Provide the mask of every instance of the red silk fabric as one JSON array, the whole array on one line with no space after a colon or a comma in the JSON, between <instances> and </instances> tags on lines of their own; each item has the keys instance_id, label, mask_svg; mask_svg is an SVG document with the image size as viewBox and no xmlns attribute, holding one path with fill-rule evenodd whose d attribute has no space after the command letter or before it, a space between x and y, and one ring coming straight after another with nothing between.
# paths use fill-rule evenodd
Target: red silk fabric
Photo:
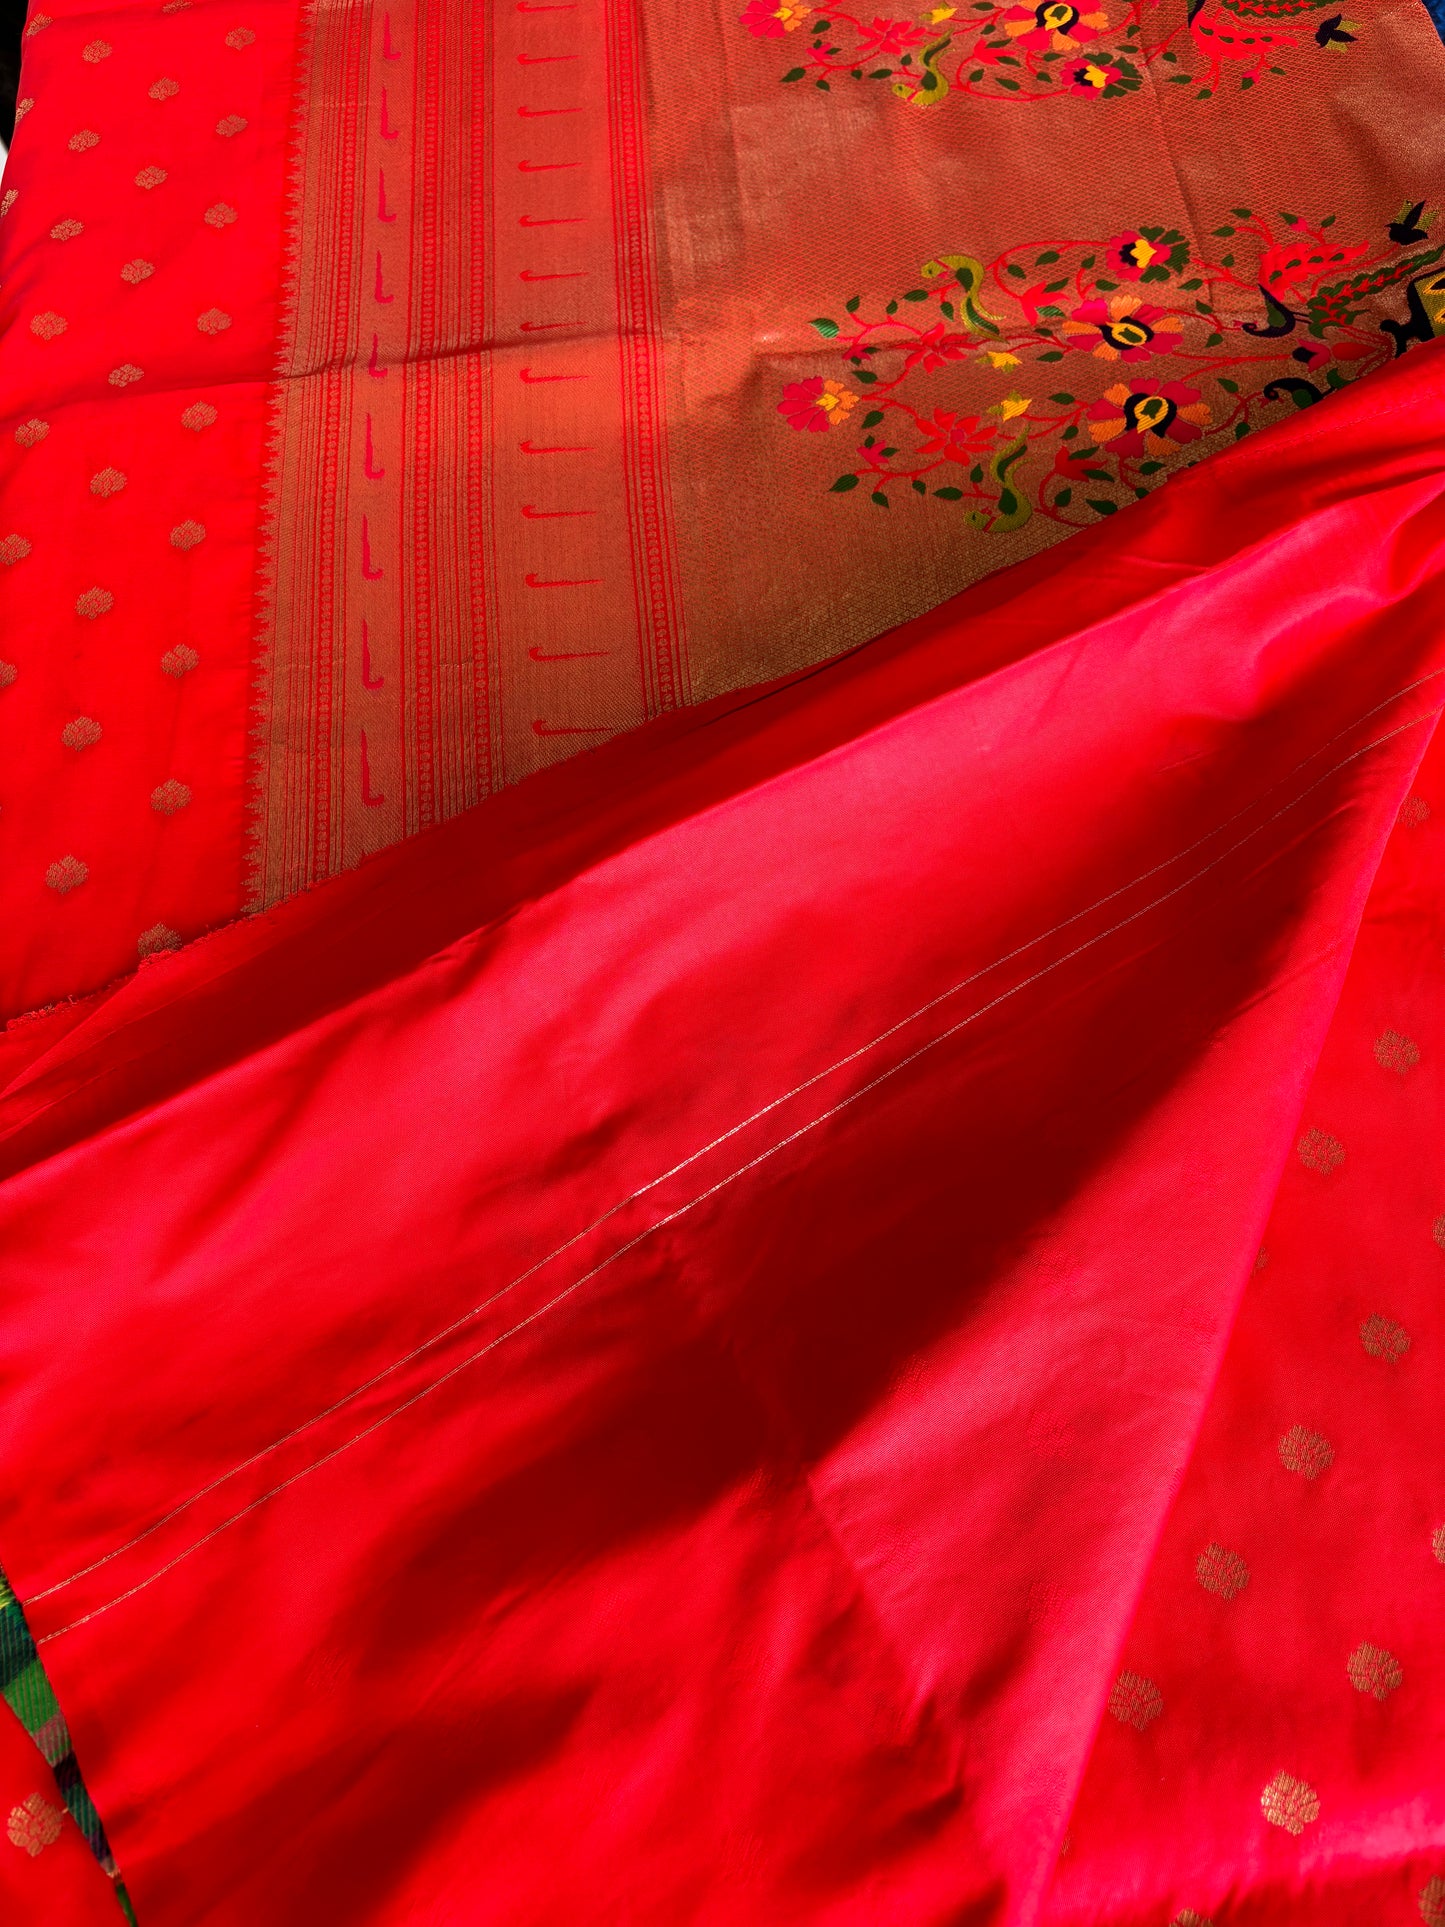
<instances>
[{"instance_id":1,"label":"red silk fabric","mask_svg":"<svg viewBox=\"0 0 1445 1927\"><path fill-rule=\"evenodd\" d=\"M1439 844L1390 842L1442 702L1444 357L1438 348L1172 484L1160 498L832 667L621 740L270 914L153 963L117 992L14 1034L4 1104L1 1543L144 1927L347 1922L917 1923L1200 1920L1407 1919L1440 1858L1438 1564L1429 1508L1445 1515L1438 1409L1445 1336L1421 1135L1438 1100ZM1357 1689L1317 1576L1354 1536L1357 1636L1405 1667L1400 1690ZM1319 1479L1271 1487L1276 1421L1330 1434L1335 1461ZM1424 1048L1355 1049L1396 979ZM1239 1557L1253 1576L1226 1601L1187 1570L1202 1532ZM1269 1390L1267 1362L1293 1315L1297 1381Z\"/></svg>"}]
</instances>

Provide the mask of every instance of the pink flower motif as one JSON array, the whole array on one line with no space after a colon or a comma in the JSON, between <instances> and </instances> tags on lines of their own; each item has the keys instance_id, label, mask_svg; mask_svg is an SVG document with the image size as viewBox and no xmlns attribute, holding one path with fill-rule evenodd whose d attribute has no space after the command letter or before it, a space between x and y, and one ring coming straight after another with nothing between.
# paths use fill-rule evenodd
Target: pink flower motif
<instances>
[{"instance_id":1,"label":"pink flower motif","mask_svg":"<svg viewBox=\"0 0 1445 1927\"><path fill-rule=\"evenodd\" d=\"M918 452L926 456L939 456L963 466L973 462L981 451L992 443L992 429L981 425L980 418L959 415L952 411L936 409L930 419L919 419L918 426L922 438Z\"/></svg>"},{"instance_id":2,"label":"pink flower motif","mask_svg":"<svg viewBox=\"0 0 1445 1927\"><path fill-rule=\"evenodd\" d=\"M1163 452L1167 442L1186 444L1199 439L1211 413L1197 390L1181 382L1157 383L1145 377L1135 377L1111 387L1089 410L1089 433L1095 444L1109 444L1111 452L1123 455Z\"/></svg>"},{"instance_id":3,"label":"pink flower motif","mask_svg":"<svg viewBox=\"0 0 1445 1927\"><path fill-rule=\"evenodd\" d=\"M974 345L968 335L957 332L948 332L945 323L940 320L920 336L909 351L905 372L909 372L920 366L926 371L931 372L951 362L966 359L972 351Z\"/></svg>"},{"instance_id":4,"label":"pink flower motif","mask_svg":"<svg viewBox=\"0 0 1445 1927\"><path fill-rule=\"evenodd\" d=\"M1106 300L1099 298L1081 304L1061 326L1068 347L1102 360L1142 361L1176 348L1184 325L1182 316L1145 302L1136 296L1120 295Z\"/></svg>"},{"instance_id":5,"label":"pink flower motif","mask_svg":"<svg viewBox=\"0 0 1445 1927\"><path fill-rule=\"evenodd\" d=\"M841 383L816 376L786 385L777 409L792 429L799 431L822 432L843 422L856 404L858 397Z\"/></svg>"},{"instance_id":6,"label":"pink flower motif","mask_svg":"<svg viewBox=\"0 0 1445 1927\"><path fill-rule=\"evenodd\" d=\"M868 28L864 30L864 37L859 49L858 58L895 57L925 43L930 38L926 30L912 21L875 17Z\"/></svg>"},{"instance_id":7,"label":"pink flower motif","mask_svg":"<svg viewBox=\"0 0 1445 1927\"><path fill-rule=\"evenodd\" d=\"M1065 65L1061 71L1070 92L1084 97L1099 98L1107 88L1118 85L1123 77L1118 67L1104 61L1085 59Z\"/></svg>"},{"instance_id":8,"label":"pink flower motif","mask_svg":"<svg viewBox=\"0 0 1445 1927\"><path fill-rule=\"evenodd\" d=\"M1002 15L1003 30L1020 48L1068 53L1093 40L1109 25L1108 15L1100 9L1085 12L1063 0L1044 0L1043 4L1032 7L1016 4Z\"/></svg>"},{"instance_id":9,"label":"pink flower motif","mask_svg":"<svg viewBox=\"0 0 1445 1927\"><path fill-rule=\"evenodd\" d=\"M781 37L800 28L814 8L808 4L802 4L800 0L749 0L740 18L741 24L758 37Z\"/></svg>"}]
</instances>

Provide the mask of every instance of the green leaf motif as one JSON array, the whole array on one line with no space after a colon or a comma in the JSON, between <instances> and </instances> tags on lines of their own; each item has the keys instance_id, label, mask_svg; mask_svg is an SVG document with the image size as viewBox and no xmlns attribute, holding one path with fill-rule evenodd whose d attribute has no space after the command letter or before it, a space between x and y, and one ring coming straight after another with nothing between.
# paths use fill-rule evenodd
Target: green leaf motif
<instances>
[{"instance_id":1,"label":"green leaf motif","mask_svg":"<svg viewBox=\"0 0 1445 1927\"><path fill-rule=\"evenodd\" d=\"M854 474L843 474L831 486L830 492L844 493L853 490L858 484L858 476Z\"/></svg>"},{"instance_id":2,"label":"green leaf motif","mask_svg":"<svg viewBox=\"0 0 1445 1927\"><path fill-rule=\"evenodd\" d=\"M937 498L952 501L962 500L963 491L957 487L945 486L934 489L934 493Z\"/></svg>"},{"instance_id":3,"label":"green leaf motif","mask_svg":"<svg viewBox=\"0 0 1445 1927\"><path fill-rule=\"evenodd\" d=\"M810 325L823 337L829 339L836 337L839 332L839 324L829 318L821 317L812 320Z\"/></svg>"},{"instance_id":4,"label":"green leaf motif","mask_svg":"<svg viewBox=\"0 0 1445 1927\"><path fill-rule=\"evenodd\" d=\"M1111 515L1117 511L1118 505L1112 501L1100 498L1086 498L1086 505L1100 515Z\"/></svg>"},{"instance_id":5,"label":"green leaf motif","mask_svg":"<svg viewBox=\"0 0 1445 1927\"><path fill-rule=\"evenodd\" d=\"M805 74L805 68L797 67L785 73L782 77L783 83L795 82L802 79Z\"/></svg>"},{"instance_id":6,"label":"green leaf motif","mask_svg":"<svg viewBox=\"0 0 1445 1927\"><path fill-rule=\"evenodd\" d=\"M856 314L861 304L861 296L856 295L849 299L845 305L846 311L850 314Z\"/></svg>"},{"instance_id":7,"label":"green leaf motif","mask_svg":"<svg viewBox=\"0 0 1445 1927\"><path fill-rule=\"evenodd\" d=\"M1070 405L1074 403L1076 398L1073 394L1066 392L1058 392L1049 396L1049 400L1060 405Z\"/></svg>"},{"instance_id":8,"label":"green leaf motif","mask_svg":"<svg viewBox=\"0 0 1445 1927\"><path fill-rule=\"evenodd\" d=\"M864 417L861 425L865 429L871 428L881 424L884 419L883 410L870 410Z\"/></svg>"},{"instance_id":9,"label":"green leaf motif","mask_svg":"<svg viewBox=\"0 0 1445 1927\"><path fill-rule=\"evenodd\" d=\"M876 505L883 508L891 507L887 494L882 491L874 491L871 495L870 500Z\"/></svg>"},{"instance_id":10,"label":"green leaf motif","mask_svg":"<svg viewBox=\"0 0 1445 1927\"><path fill-rule=\"evenodd\" d=\"M1066 486L1058 490L1054 498L1055 505L1059 507L1067 507L1072 499L1072 489Z\"/></svg>"}]
</instances>

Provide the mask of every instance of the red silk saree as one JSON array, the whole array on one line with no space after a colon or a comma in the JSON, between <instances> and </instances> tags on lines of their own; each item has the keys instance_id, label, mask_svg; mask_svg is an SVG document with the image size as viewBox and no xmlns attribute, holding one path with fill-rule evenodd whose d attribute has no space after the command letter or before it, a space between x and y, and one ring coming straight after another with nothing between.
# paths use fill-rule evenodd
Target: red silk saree
<instances>
[{"instance_id":1,"label":"red silk saree","mask_svg":"<svg viewBox=\"0 0 1445 1927\"><path fill-rule=\"evenodd\" d=\"M1442 52L1423 9L945 7L876 20L806 7L175 5L31 17L3 219L4 1031L0 1070L3 1667L0 1886L15 1919L303 1923L1203 1924L1444 1920L1445 1176L1441 749L1445 381L1436 220Z\"/></svg>"}]
</instances>

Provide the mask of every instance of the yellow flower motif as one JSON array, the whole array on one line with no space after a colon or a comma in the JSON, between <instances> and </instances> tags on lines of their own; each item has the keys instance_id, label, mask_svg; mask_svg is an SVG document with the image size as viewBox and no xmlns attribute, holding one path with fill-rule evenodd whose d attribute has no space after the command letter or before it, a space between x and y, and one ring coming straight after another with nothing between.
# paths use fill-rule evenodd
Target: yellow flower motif
<instances>
[{"instance_id":1,"label":"yellow flower motif","mask_svg":"<svg viewBox=\"0 0 1445 1927\"><path fill-rule=\"evenodd\" d=\"M802 3L802 0L784 0L775 10L774 15L781 23L785 32L792 32L802 26L813 9L811 5Z\"/></svg>"},{"instance_id":2,"label":"yellow flower motif","mask_svg":"<svg viewBox=\"0 0 1445 1927\"><path fill-rule=\"evenodd\" d=\"M824 382L824 388L816 404L827 413L829 428L840 425L855 406L859 398L855 392L849 390L840 382L830 380Z\"/></svg>"},{"instance_id":3,"label":"yellow flower motif","mask_svg":"<svg viewBox=\"0 0 1445 1927\"><path fill-rule=\"evenodd\" d=\"M1001 399L991 412L997 413L1004 422L1025 413L1031 405L1031 399L1016 391Z\"/></svg>"},{"instance_id":4,"label":"yellow flower motif","mask_svg":"<svg viewBox=\"0 0 1445 1927\"><path fill-rule=\"evenodd\" d=\"M925 10L920 17L928 24L935 27L954 17L958 10L956 6L937 6Z\"/></svg>"},{"instance_id":5,"label":"yellow flower motif","mask_svg":"<svg viewBox=\"0 0 1445 1927\"><path fill-rule=\"evenodd\" d=\"M1005 351L986 351L984 357L995 370L1005 370L1021 366L1020 358L1012 353Z\"/></svg>"}]
</instances>

